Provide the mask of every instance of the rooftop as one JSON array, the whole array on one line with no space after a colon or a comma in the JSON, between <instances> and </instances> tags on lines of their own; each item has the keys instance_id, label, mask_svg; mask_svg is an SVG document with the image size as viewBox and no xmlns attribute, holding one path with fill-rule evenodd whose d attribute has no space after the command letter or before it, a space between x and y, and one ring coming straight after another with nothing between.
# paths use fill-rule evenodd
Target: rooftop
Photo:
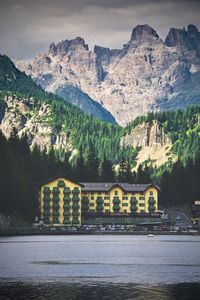
<instances>
[{"instance_id":1,"label":"rooftop","mask_svg":"<svg viewBox=\"0 0 200 300\"><path fill-rule=\"evenodd\" d=\"M103 192L103 191L107 192L111 190L111 189L115 187L119 187L125 191L126 192L143 192L148 188L152 186L158 189L159 189L159 187L151 183L147 184L137 184L121 183L117 182L113 183L107 182L81 182L83 192L96 191Z\"/></svg>"}]
</instances>

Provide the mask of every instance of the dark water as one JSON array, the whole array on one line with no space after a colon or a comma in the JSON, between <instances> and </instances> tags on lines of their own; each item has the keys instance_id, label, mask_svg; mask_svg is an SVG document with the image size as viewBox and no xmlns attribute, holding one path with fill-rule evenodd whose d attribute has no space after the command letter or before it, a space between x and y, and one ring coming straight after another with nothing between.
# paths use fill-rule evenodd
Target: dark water
<instances>
[{"instance_id":1,"label":"dark water","mask_svg":"<svg viewBox=\"0 0 200 300\"><path fill-rule=\"evenodd\" d=\"M107 236L103 235L93 236L42 236L4 237L0 238L0 299L85 299L200 299L200 236L156 236L152 238L144 236Z\"/></svg>"}]
</instances>

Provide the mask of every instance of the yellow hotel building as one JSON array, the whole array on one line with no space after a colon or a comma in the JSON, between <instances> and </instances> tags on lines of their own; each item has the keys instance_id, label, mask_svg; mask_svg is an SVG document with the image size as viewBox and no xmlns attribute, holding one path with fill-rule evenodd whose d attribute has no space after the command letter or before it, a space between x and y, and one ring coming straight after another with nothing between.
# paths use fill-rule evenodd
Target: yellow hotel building
<instances>
[{"instance_id":1,"label":"yellow hotel building","mask_svg":"<svg viewBox=\"0 0 200 300\"><path fill-rule=\"evenodd\" d=\"M76 183L65 178L61 177L47 182L42 185L39 190L39 203L40 217L46 225L59 226L63 225L68 226L79 226L85 224L99 224L103 225L114 224L135 224L143 220L144 223L156 218L156 212L158 208L158 195L159 187L152 184L107 183L103 182L94 183L90 182L86 182Z\"/></svg>"}]
</instances>

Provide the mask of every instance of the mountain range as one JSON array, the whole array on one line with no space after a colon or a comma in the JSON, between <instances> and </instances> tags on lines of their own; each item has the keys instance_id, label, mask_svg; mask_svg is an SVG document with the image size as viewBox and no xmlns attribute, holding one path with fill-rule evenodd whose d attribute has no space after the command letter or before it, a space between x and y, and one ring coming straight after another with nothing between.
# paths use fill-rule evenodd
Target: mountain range
<instances>
[{"instance_id":1,"label":"mountain range","mask_svg":"<svg viewBox=\"0 0 200 300\"><path fill-rule=\"evenodd\" d=\"M171 166L176 159L180 159L185 163L190 157L194 158L199 151L200 139L199 131L200 121L200 106L189 107L185 111L181 110L165 112L149 113L145 116L138 117L124 128L118 125L103 121L85 113L80 109L52 93L46 92L28 76L16 68L12 61L5 55L0 55L0 130L8 139L16 132L19 137L26 135L29 146L33 149L38 148L45 151L55 150L61 159L68 153L71 163L79 157L79 150L82 149L84 159L86 160L92 144L99 161L102 161L105 157L110 160L112 164L117 165L124 161L129 162L132 167L147 162L158 167L165 164L168 169L168 164Z\"/></svg>"},{"instance_id":2,"label":"mountain range","mask_svg":"<svg viewBox=\"0 0 200 300\"><path fill-rule=\"evenodd\" d=\"M111 49L99 46L95 46L92 52L81 36L71 40L63 40L57 44L53 43L50 45L46 53L39 54L34 58L32 62L22 61L14 61L17 67L28 75L30 75L34 81L47 91L58 95L65 100L75 105L84 111L95 116L114 123L115 121L120 125L124 126L138 116L157 111L181 109L193 104L200 104L200 33L195 25L188 25L187 29L181 29L171 28L164 42L154 29L147 25L138 25L133 29L130 40L124 45L122 49Z\"/></svg>"}]
</instances>

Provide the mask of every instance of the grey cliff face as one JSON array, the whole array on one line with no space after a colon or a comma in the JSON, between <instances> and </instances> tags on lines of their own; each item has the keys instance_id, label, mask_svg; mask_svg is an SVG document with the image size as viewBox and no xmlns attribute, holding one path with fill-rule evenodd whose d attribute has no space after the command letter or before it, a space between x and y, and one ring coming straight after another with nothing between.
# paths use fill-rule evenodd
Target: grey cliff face
<instances>
[{"instance_id":1,"label":"grey cliff face","mask_svg":"<svg viewBox=\"0 0 200 300\"><path fill-rule=\"evenodd\" d=\"M26 134L30 147L32 148L36 145L42 150L46 149L47 150L53 147L55 149L62 149L65 151L72 151L73 149L70 139L66 133L57 130L54 126L47 122L51 117L51 108L49 105L43 104L38 111L33 109L33 105L34 99L32 99L28 102L24 99L19 99L15 96L5 96L5 106L6 106L1 118L0 123L0 129L4 135L8 138L10 137L14 129L16 129L19 137L21 137Z\"/></svg>"},{"instance_id":2,"label":"grey cliff face","mask_svg":"<svg viewBox=\"0 0 200 300\"><path fill-rule=\"evenodd\" d=\"M132 129L130 133L123 137L122 138L120 144L126 146L131 146L135 148L138 147L151 147L158 146L158 147L170 144L171 142L170 138L165 134L163 128L160 128L160 127L157 121L153 121L152 123L143 123Z\"/></svg>"},{"instance_id":3,"label":"grey cliff face","mask_svg":"<svg viewBox=\"0 0 200 300\"><path fill-rule=\"evenodd\" d=\"M133 29L131 37L131 41L146 41L150 38L159 38L159 37L155 30L149 26L147 25L138 25Z\"/></svg>"},{"instance_id":4,"label":"grey cliff face","mask_svg":"<svg viewBox=\"0 0 200 300\"><path fill-rule=\"evenodd\" d=\"M82 38L63 41L57 44L51 44L47 53L36 56L31 65L24 62L16 62L17 67L24 71L46 90L58 94L64 99L82 108L83 110L88 111L87 104L94 100L93 104L98 103L113 115L118 123L123 126L136 117L147 113L150 111L169 110L186 107L188 105L200 103L200 33L194 25L189 25L187 29L171 29L164 43L154 29L147 25L138 25L132 32L130 41L124 45L122 49L111 49L98 46L95 46L94 51L90 51ZM80 97L76 95L83 93Z\"/></svg>"},{"instance_id":5,"label":"grey cliff face","mask_svg":"<svg viewBox=\"0 0 200 300\"><path fill-rule=\"evenodd\" d=\"M200 31L199 33L197 27L191 24L189 24L187 29L176 29L174 28L170 29L169 33L166 38L165 43L167 46L172 47L178 46L179 47L189 51L195 51L198 57L200 57Z\"/></svg>"},{"instance_id":6,"label":"grey cliff face","mask_svg":"<svg viewBox=\"0 0 200 300\"><path fill-rule=\"evenodd\" d=\"M175 161L176 158L170 151L172 147L172 142L170 138L165 134L164 130L160 127L158 122L154 120L153 122L149 123L142 123L131 130L131 132L123 137L122 137L120 142L121 146L141 147L136 159L137 163L136 170L138 166L146 161L148 162L150 161L155 166L160 166L168 161L169 159Z\"/></svg>"}]
</instances>

